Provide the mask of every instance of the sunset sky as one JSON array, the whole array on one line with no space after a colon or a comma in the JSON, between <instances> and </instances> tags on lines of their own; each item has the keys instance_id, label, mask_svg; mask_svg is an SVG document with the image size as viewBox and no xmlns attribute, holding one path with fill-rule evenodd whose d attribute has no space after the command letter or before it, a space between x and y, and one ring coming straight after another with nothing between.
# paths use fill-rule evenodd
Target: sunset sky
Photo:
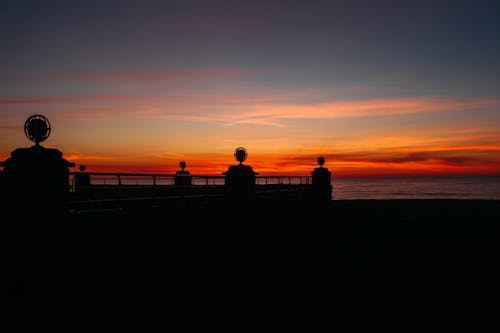
<instances>
[{"instance_id":1,"label":"sunset sky","mask_svg":"<svg viewBox=\"0 0 500 333\"><path fill-rule=\"evenodd\" d=\"M261 175L287 174L308 175L316 165L316 158L322 154L333 176L449 175L500 175L500 1L404 1L272 1L195 1L187 0L169 1L25 1L0 1L0 160L5 160L15 148L32 146L23 131L24 121L32 114L45 114L52 126L51 136L41 145L61 150L67 160L87 166L87 171L112 171L174 173L183 159L192 174L220 174L235 162L233 155L234 149L242 145L248 152L247 162Z\"/></svg>"}]
</instances>

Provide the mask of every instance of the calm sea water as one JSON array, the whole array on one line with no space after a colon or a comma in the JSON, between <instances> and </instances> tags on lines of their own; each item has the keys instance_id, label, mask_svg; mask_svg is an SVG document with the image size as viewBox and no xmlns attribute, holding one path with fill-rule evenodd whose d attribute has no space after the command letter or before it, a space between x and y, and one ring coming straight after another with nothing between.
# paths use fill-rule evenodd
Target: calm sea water
<instances>
[{"instance_id":1,"label":"calm sea water","mask_svg":"<svg viewBox=\"0 0 500 333\"><path fill-rule=\"evenodd\" d=\"M500 200L500 177L462 177L458 178L383 178L369 179L335 178L332 180L333 188L332 196L334 200L371 199L475 199Z\"/></svg>"}]
</instances>

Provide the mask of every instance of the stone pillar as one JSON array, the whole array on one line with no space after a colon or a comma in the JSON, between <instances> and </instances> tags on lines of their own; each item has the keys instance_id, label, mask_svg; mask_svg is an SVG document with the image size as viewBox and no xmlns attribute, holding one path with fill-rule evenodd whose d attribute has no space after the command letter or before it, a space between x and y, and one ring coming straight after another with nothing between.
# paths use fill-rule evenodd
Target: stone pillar
<instances>
[{"instance_id":1,"label":"stone pillar","mask_svg":"<svg viewBox=\"0 0 500 333\"><path fill-rule=\"evenodd\" d=\"M327 168L323 167L325 160L322 156L318 157L318 162L320 166L314 169L312 173L312 196L313 200L319 203L324 203L328 202L332 200L331 172Z\"/></svg>"},{"instance_id":2,"label":"stone pillar","mask_svg":"<svg viewBox=\"0 0 500 333\"><path fill-rule=\"evenodd\" d=\"M253 198L255 195L255 176L257 173L253 170L251 166L247 165L243 165L231 165L228 170L223 173L226 177L225 178L226 194L231 198L237 200L244 200Z\"/></svg>"},{"instance_id":3,"label":"stone pillar","mask_svg":"<svg viewBox=\"0 0 500 333\"><path fill-rule=\"evenodd\" d=\"M257 173L253 169L251 166L245 165L239 164L241 165L233 165L229 167L227 171L224 172L225 178L226 195L232 200L239 201L253 199L256 193L255 183L256 179L255 177Z\"/></svg>"},{"instance_id":4,"label":"stone pillar","mask_svg":"<svg viewBox=\"0 0 500 333\"><path fill-rule=\"evenodd\" d=\"M81 164L79 168L80 172L80 173L75 174L75 192L80 193L80 194L86 191L91 184L90 177L88 173L85 173L86 166Z\"/></svg>"},{"instance_id":5,"label":"stone pillar","mask_svg":"<svg viewBox=\"0 0 500 333\"><path fill-rule=\"evenodd\" d=\"M186 165L186 161L181 161L179 164L181 168L182 169L177 171L175 176L174 177L174 184L178 186L185 186L192 185L192 178L189 171L185 170Z\"/></svg>"},{"instance_id":6,"label":"stone pillar","mask_svg":"<svg viewBox=\"0 0 500 333\"><path fill-rule=\"evenodd\" d=\"M4 170L3 172L4 194L15 213L32 215L57 213L62 211L65 207L69 193L69 167L74 167L74 163L68 161L62 157L62 153L56 149L48 149L38 145L28 148L18 148L11 152L11 157L3 162Z\"/></svg>"},{"instance_id":7,"label":"stone pillar","mask_svg":"<svg viewBox=\"0 0 500 333\"><path fill-rule=\"evenodd\" d=\"M248 165L243 165L243 161L245 161L247 157L246 149L242 147L239 147L235 149L234 155L239 164L230 166L227 171L222 173L225 177L226 198L234 202L247 202L253 200L256 194L256 176L258 173L254 171L252 167Z\"/></svg>"}]
</instances>

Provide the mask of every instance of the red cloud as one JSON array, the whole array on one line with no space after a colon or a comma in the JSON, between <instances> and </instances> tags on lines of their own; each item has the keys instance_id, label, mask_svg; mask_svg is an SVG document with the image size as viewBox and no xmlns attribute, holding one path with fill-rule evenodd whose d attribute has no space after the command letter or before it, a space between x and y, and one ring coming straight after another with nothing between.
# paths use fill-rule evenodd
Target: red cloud
<instances>
[{"instance_id":1,"label":"red cloud","mask_svg":"<svg viewBox=\"0 0 500 333\"><path fill-rule=\"evenodd\" d=\"M186 69L170 70L148 71L126 72L120 72L94 73L81 75L80 78L93 80L116 81L146 81L167 80L183 78L221 77L245 76L258 73L265 73L275 71L271 69L247 68L218 68L212 69L208 68L206 69Z\"/></svg>"}]
</instances>

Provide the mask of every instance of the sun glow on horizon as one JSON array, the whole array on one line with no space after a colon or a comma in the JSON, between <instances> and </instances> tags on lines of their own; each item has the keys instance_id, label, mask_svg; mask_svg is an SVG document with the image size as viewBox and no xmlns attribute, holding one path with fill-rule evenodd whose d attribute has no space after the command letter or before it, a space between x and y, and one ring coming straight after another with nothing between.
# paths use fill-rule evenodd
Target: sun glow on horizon
<instances>
[{"instance_id":1,"label":"sun glow on horizon","mask_svg":"<svg viewBox=\"0 0 500 333\"><path fill-rule=\"evenodd\" d=\"M326 160L325 167L329 168L333 176L340 177L435 176L463 176L500 175L500 158L491 159L491 150L486 153L482 150L470 151L465 152L456 148L445 151L420 151L388 152L384 153L376 152L369 153L354 152L339 154L310 153L299 155L262 155L250 156L244 164L250 165L261 175L287 175L308 176L316 166L316 156L325 156ZM65 159L76 163L76 168L80 165L86 165L89 172L117 172L174 174L179 168L179 163L182 159L187 162L186 170L197 175L221 175L229 166L237 163L231 154L221 155L191 156L181 155L165 157L139 156L131 159L127 156L87 156L79 154L64 154ZM500 156L500 147L494 150L495 156Z\"/></svg>"}]
</instances>

